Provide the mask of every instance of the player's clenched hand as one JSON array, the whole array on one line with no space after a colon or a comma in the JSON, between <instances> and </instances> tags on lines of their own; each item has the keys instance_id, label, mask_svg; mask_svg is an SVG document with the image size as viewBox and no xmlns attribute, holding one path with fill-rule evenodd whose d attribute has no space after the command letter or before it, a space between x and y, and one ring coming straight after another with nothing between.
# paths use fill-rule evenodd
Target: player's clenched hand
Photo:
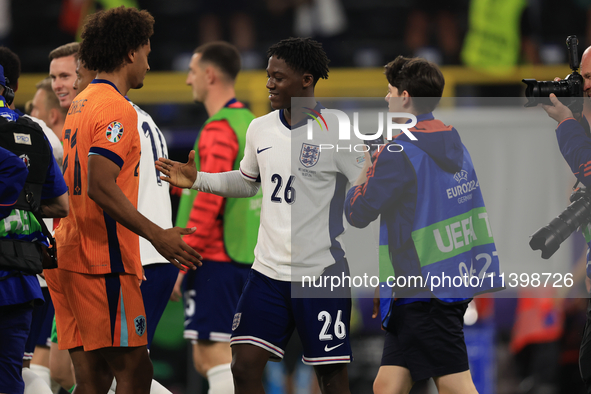
<instances>
[{"instance_id":1,"label":"player's clenched hand","mask_svg":"<svg viewBox=\"0 0 591 394\"><path fill-rule=\"evenodd\" d=\"M178 268L184 271L188 269L196 269L197 266L201 266L201 255L183 241L181 236L193 233L196 229L195 227L189 229L187 228L174 227L166 230L161 230L158 235L151 240L153 245L161 255Z\"/></svg>"},{"instance_id":2,"label":"player's clenched hand","mask_svg":"<svg viewBox=\"0 0 591 394\"><path fill-rule=\"evenodd\" d=\"M554 93L551 93L549 97L553 105L542 105L543 108L551 118L555 120L559 123L568 118L573 117L572 111L558 100Z\"/></svg>"},{"instance_id":3,"label":"player's clenched hand","mask_svg":"<svg viewBox=\"0 0 591 394\"><path fill-rule=\"evenodd\" d=\"M183 188L191 188L197 177L197 171L194 160L195 152L193 149L189 154L187 163L182 163L165 158L160 158L155 163L156 168L164 175L160 176L161 179L175 186Z\"/></svg>"}]
</instances>

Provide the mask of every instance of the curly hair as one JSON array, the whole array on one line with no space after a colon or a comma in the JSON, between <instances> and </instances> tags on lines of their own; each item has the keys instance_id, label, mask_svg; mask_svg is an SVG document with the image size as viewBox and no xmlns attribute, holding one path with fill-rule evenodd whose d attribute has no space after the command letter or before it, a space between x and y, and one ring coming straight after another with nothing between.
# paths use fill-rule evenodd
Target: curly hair
<instances>
[{"instance_id":1,"label":"curly hair","mask_svg":"<svg viewBox=\"0 0 591 394\"><path fill-rule=\"evenodd\" d=\"M89 16L86 21L81 35L82 41L79 52L79 57L88 69L109 73L115 71L125 64L129 52L135 50L148 43L153 33L154 17L147 11L124 7L120 7L98 12Z\"/></svg>"},{"instance_id":2,"label":"curly hair","mask_svg":"<svg viewBox=\"0 0 591 394\"><path fill-rule=\"evenodd\" d=\"M420 113L425 113L433 111L439 102L442 95L445 83L444 77L437 65L422 58L410 58L399 56L397 58L386 65L384 72L389 83L401 92L406 90L411 97L421 97L421 100L416 100L413 104Z\"/></svg>"},{"instance_id":3,"label":"curly hair","mask_svg":"<svg viewBox=\"0 0 591 394\"><path fill-rule=\"evenodd\" d=\"M2 65L4 69L4 73L5 77L9 80L8 86L15 90L16 90L21 72L21 65L20 58L13 51L8 48L4 46L0 46L0 65Z\"/></svg>"},{"instance_id":4,"label":"curly hair","mask_svg":"<svg viewBox=\"0 0 591 394\"><path fill-rule=\"evenodd\" d=\"M329 71L328 65L330 61L327 56L320 43L310 38L294 38L292 37L281 41L271 46L267 52L268 57L274 56L279 59L283 59L287 65L296 71L303 73L311 73L314 78L314 87L320 78L327 79Z\"/></svg>"}]
</instances>

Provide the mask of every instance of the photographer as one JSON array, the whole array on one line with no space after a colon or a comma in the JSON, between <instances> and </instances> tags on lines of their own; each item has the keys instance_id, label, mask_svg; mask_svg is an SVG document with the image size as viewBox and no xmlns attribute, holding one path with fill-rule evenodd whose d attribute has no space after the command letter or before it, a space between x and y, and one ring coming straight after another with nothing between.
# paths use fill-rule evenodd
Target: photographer
<instances>
[{"instance_id":1,"label":"photographer","mask_svg":"<svg viewBox=\"0 0 591 394\"><path fill-rule=\"evenodd\" d=\"M44 217L65 217L68 211L67 189L58 166L53 157L51 149L41 129L28 118L22 117L9 107L14 97L14 92L4 75L4 67L0 66L0 134L2 145L19 152L18 156L7 149L0 149L0 196L0 346L2 350L0 357L0 393L22 393L26 383L28 391L33 393L52 392L27 368L22 368L26 341L30 331L34 304L39 304L44 302L39 282L33 272L41 273L41 263L42 257L40 245L49 246L39 221L33 213L33 205L40 204L36 212ZM21 192L24 188L27 192L26 202Z\"/></svg>"},{"instance_id":2,"label":"photographer","mask_svg":"<svg viewBox=\"0 0 591 394\"><path fill-rule=\"evenodd\" d=\"M572 111L566 106L562 104L554 94L550 94L551 105L542 105L550 117L558 122L556 134L560 150L575 176L587 187L591 187L591 139L585 131L590 129L587 119L583 116L577 119L573 115ZM587 388L587 392L591 394L591 298L587 311L587 321L580 350L579 359L581 376ZM583 54L581 61L581 74L584 80L584 97L590 97L591 89L591 46ZM591 268L588 252L587 265L587 276L591 278ZM585 237L591 248L591 242L588 236Z\"/></svg>"}]
</instances>

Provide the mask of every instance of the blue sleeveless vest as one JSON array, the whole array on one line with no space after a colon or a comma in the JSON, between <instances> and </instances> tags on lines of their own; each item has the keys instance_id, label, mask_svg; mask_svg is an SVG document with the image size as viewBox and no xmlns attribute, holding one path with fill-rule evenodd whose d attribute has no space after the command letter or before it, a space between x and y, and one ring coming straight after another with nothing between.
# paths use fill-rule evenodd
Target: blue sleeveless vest
<instances>
[{"instance_id":1,"label":"blue sleeveless vest","mask_svg":"<svg viewBox=\"0 0 591 394\"><path fill-rule=\"evenodd\" d=\"M445 302L455 302L465 300L479 294L503 289L499 275L499 261L486 210L474 168L468 150L463 146L463 165L459 172L453 174L443 171L428 154L411 143L403 141L395 141L404 147L404 151L413 167L416 175L417 198L412 230L412 243L416 252L416 261L397 261L388 246L388 237L386 223L381 223L380 234L380 282L397 280L398 287L408 286L420 288L420 278L411 279L411 275L396 278L395 267L399 267L406 273L422 277L423 289L413 294L412 297L435 297ZM393 297L396 297L396 291L392 296L392 288L387 285L380 287L382 321L386 325Z\"/></svg>"}]
</instances>

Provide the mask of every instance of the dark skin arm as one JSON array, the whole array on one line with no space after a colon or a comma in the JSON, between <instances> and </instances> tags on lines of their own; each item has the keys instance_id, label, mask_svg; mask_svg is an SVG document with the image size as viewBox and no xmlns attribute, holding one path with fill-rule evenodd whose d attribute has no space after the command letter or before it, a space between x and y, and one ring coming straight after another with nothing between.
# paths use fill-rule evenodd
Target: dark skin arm
<instances>
[{"instance_id":1,"label":"dark skin arm","mask_svg":"<svg viewBox=\"0 0 591 394\"><path fill-rule=\"evenodd\" d=\"M150 241L160 254L179 269L184 270L188 267L194 269L201 264L201 256L183 241L181 236L193 233L196 228L188 229L176 227L164 230L146 218L133 206L116 183L117 176L119 175L120 169L114 162L100 155L91 155L88 160L88 195L95 202L110 216L128 229Z\"/></svg>"},{"instance_id":2,"label":"dark skin arm","mask_svg":"<svg viewBox=\"0 0 591 394\"><path fill-rule=\"evenodd\" d=\"M40 209L41 211L42 217L49 218L62 218L67 216L69 211L69 205L68 196L67 192L60 196L50 199L42 200Z\"/></svg>"},{"instance_id":3,"label":"dark skin arm","mask_svg":"<svg viewBox=\"0 0 591 394\"><path fill-rule=\"evenodd\" d=\"M165 158L160 158L155 163L156 168L163 174L160 178L174 186L190 189L197 178L197 172L194 159L195 157L195 151L191 150L189 154L187 163L181 163Z\"/></svg>"}]
</instances>

